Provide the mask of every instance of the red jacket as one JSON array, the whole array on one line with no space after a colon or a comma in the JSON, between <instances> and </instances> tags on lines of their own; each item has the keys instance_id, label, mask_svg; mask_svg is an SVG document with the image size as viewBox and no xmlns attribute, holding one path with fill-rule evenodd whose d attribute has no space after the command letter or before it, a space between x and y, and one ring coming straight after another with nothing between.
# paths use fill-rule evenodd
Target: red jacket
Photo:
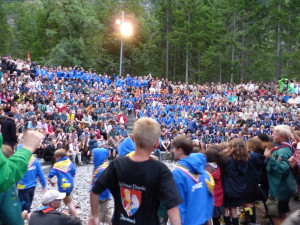
<instances>
[{"instance_id":1,"label":"red jacket","mask_svg":"<svg viewBox=\"0 0 300 225\"><path fill-rule=\"evenodd\" d=\"M128 123L127 122L127 118L124 114L123 116L124 124ZM117 120L118 123L120 123L120 121L121 115L118 115Z\"/></svg>"},{"instance_id":2,"label":"red jacket","mask_svg":"<svg viewBox=\"0 0 300 225\"><path fill-rule=\"evenodd\" d=\"M217 207L221 207L219 206L223 205L223 192L221 176L221 171L219 166L216 167L218 168L215 168L212 166L208 164L207 163L206 169L209 173L210 172L213 177L215 182L214 193L214 206Z\"/></svg>"}]
</instances>

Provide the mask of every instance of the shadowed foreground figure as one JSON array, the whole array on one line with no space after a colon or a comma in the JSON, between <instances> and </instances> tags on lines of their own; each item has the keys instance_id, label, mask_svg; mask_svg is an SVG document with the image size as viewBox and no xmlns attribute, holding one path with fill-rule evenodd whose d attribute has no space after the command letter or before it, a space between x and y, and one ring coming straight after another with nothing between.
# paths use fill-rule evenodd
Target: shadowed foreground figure
<instances>
[{"instance_id":1,"label":"shadowed foreground figure","mask_svg":"<svg viewBox=\"0 0 300 225\"><path fill-rule=\"evenodd\" d=\"M178 205L182 202L171 172L166 165L156 160L151 159L150 155L152 151L158 147L160 134L161 130L159 125L155 120L147 118L142 118L135 122L132 138L135 144L136 149L134 153L128 157L120 157L111 162L109 166L104 170L95 182L90 195L91 212L91 216L89 221L89 225L99 225L99 194L108 188L114 197L115 205L115 209L112 224L128 224L159 225L159 221L157 212L160 202L164 202L172 225L181 225Z\"/></svg>"}]
</instances>

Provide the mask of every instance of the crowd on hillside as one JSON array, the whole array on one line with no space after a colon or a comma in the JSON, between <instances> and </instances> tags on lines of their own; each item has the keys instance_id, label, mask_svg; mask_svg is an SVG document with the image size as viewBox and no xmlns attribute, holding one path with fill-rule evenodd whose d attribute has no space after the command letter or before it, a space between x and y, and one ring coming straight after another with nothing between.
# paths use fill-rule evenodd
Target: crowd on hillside
<instances>
[{"instance_id":1,"label":"crowd on hillside","mask_svg":"<svg viewBox=\"0 0 300 225\"><path fill-rule=\"evenodd\" d=\"M127 115L132 113L136 118L151 117L158 121L162 129L160 150L170 150L172 139L179 134L189 134L196 145L204 150L211 144L226 142L236 137L246 140L261 133L272 134L274 126L282 124L300 127L300 84L295 80L282 79L278 82L257 83L253 82L233 84L207 83L201 85L169 81L165 79L153 78L150 74L146 76L121 76L102 74L76 66L67 68L62 66L54 67L41 66L31 62L9 57L2 57L0 67L1 88L0 95L1 104L0 115L6 115L10 112L14 113L14 118L17 125L17 136L22 133L28 128L37 129L46 134L44 148L51 143L55 146L60 143L70 146L78 151L88 152L90 137L94 137L102 147L106 143L111 149L117 149L121 141L129 135L126 129ZM12 145L17 144L17 137L14 137ZM49 157L46 151L45 159L49 161ZM90 143L95 145L95 140Z\"/></svg>"},{"instance_id":2,"label":"crowd on hillside","mask_svg":"<svg viewBox=\"0 0 300 225\"><path fill-rule=\"evenodd\" d=\"M273 176L274 171L282 172L283 168L273 168L276 162L272 162L275 148L269 139L272 135L279 145L278 149L287 148L294 151L289 152L286 162L291 158L300 140L298 131L300 127L300 82L295 79L290 80L285 78L275 82L221 83L192 84L179 82L173 82L163 78L155 78L150 74L146 76L135 76L128 74L124 76L102 74L79 67L50 67L37 65L33 62L16 59L7 56L1 57L0 70L0 100L1 130L4 144L12 149L22 149L26 132L34 130L43 134L43 143L38 147L37 156L54 165L48 175L48 180L51 185L56 186L51 179L57 175L59 191L67 194L63 196L47 191L45 195L45 205L62 198L73 216L78 217L70 195L73 188L73 177L76 171L74 164L94 163L96 171L93 178L97 178L105 167L104 158L115 159L118 155L119 145L129 140L131 135L127 128L127 118L130 114L139 121L144 121L144 128L149 125L142 118L151 118L157 122L161 129L158 143L148 148L161 158L161 151L171 152L174 160L181 160L189 156L191 152L202 152L207 155L192 159L205 165L206 160L210 163L206 169L212 173L220 188L223 183L224 193L219 193L219 206L214 199L215 212L206 216L206 221L214 215L213 223L217 225L222 214L226 224L237 224L235 207L247 203L252 211L256 209L253 203L257 200L253 193L255 187L249 186L245 189L246 183L255 180L257 186L263 179L263 175ZM22 196L34 195L36 181L32 184L32 178L26 176L16 185ZM284 215L288 210L288 202L285 197L281 202L281 211ZM135 143L128 143L138 147L137 151L147 145L133 136ZM38 175L44 189L46 184L40 169ZM252 224L257 224L252 212L247 212ZM23 210L30 210L31 200L23 199L25 203L29 201L29 205L23 205ZM224 150L227 157L226 163L222 162L220 154ZM250 166L261 169L255 172L247 169L248 158ZM107 155L93 150L100 148L108 149ZM29 165L39 168L38 163L33 157ZM206 195L211 196L213 187L209 188L209 183L205 180L211 195L207 191ZM262 192L267 195L269 187L266 183ZM250 157L254 157L257 164L250 164ZM100 190L105 187L94 179ZM129 186L124 185L125 200L127 199L126 191ZM275 160L280 161L282 156L278 153ZM270 161L266 169L265 161L266 157ZM186 139L180 139L184 135L191 141L192 145ZM190 165L187 161L185 167L178 170L184 170ZM244 175L253 172L248 180ZM284 177L291 183L293 177ZM277 197L276 193L271 188L270 193ZM44 213L51 205L40 210ZM192 188L195 189L202 188L202 184ZM29 182L30 190L24 188ZM221 172L225 181L220 181ZM275 176L271 182L279 181ZM130 222L130 218L124 217L125 221ZM135 137L144 138L141 133ZM174 220L171 215L168 211L169 219ZM111 195L108 191L104 199ZM257 152L249 155L247 151ZM129 210L128 215L136 213ZM211 181L208 174L206 179ZM253 137L260 137L258 141ZM163 220L160 224L167 224ZM271 183L270 187L277 186ZM180 202L177 197L176 204ZM189 174L192 170L184 173ZM96 188L92 189L97 193ZM95 162L95 157L99 157Z\"/></svg>"}]
</instances>

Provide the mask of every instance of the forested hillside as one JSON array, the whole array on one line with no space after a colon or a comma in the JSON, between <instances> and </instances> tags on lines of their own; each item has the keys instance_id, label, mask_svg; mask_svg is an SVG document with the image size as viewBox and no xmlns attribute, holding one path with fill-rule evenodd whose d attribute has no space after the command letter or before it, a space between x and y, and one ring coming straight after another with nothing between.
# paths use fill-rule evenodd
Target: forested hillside
<instances>
[{"instance_id":1,"label":"forested hillside","mask_svg":"<svg viewBox=\"0 0 300 225\"><path fill-rule=\"evenodd\" d=\"M139 75L151 73L155 76L165 77L171 80L179 80L193 82L219 81L226 82L256 80L276 80L280 77L300 78L299 64L300 60L300 0L120 0L34 0L16 1L0 0L0 55L8 54L18 58L26 58L29 50L32 59L39 64L71 66L76 65L95 69L101 73L116 73L119 69L120 46L121 38L116 19L120 19L122 10L125 10L125 20L133 24L134 34L124 40L124 50L123 73L129 73Z\"/></svg>"}]
</instances>

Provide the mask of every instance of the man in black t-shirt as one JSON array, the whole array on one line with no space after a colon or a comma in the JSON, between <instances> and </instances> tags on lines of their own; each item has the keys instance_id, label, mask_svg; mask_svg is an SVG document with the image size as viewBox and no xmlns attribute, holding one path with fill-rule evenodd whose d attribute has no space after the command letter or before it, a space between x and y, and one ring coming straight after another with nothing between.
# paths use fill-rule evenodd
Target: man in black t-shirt
<instances>
[{"instance_id":1,"label":"man in black t-shirt","mask_svg":"<svg viewBox=\"0 0 300 225\"><path fill-rule=\"evenodd\" d=\"M158 225L159 223L157 212L160 202L164 203L167 209L168 215L172 225L181 225L178 205L182 202L171 172L165 164L150 158L151 152L159 146L160 128L159 124L155 120L148 118L142 118L135 123L132 138L135 143L136 151L128 157L120 157L113 161L109 165L96 181L93 187L90 195L91 211L91 216L89 221L89 225L99 225L99 194L103 191L108 188L114 197L115 207L114 215L112 225L130 225L128 224Z\"/></svg>"}]
</instances>

